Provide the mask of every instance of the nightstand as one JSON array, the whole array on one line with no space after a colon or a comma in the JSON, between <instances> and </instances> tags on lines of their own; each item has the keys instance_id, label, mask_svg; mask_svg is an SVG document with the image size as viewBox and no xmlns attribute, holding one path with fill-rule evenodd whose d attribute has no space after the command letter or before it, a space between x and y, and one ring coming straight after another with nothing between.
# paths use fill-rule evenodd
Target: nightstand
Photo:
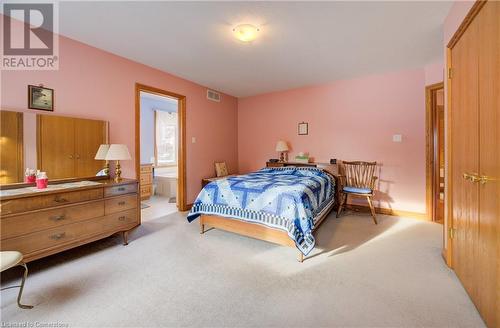
<instances>
[{"instance_id":1,"label":"nightstand","mask_svg":"<svg viewBox=\"0 0 500 328\"><path fill-rule=\"evenodd\" d=\"M211 182L222 179L230 177L236 176L236 174L231 174L233 175L230 175L219 177L203 178L202 181L202 188L203 188L208 184Z\"/></svg>"}]
</instances>

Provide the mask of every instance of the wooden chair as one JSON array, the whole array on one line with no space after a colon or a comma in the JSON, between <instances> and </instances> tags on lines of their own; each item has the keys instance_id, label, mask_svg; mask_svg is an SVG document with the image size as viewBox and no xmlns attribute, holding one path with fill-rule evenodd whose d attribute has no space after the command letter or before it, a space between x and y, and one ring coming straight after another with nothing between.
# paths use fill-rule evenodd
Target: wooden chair
<instances>
[{"instance_id":1,"label":"wooden chair","mask_svg":"<svg viewBox=\"0 0 500 328\"><path fill-rule=\"evenodd\" d=\"M357 197L365 197L368 202L374 223L377 224L376 216L372 201L373 192L374 192L376 176L374 176L376 166L376 162L366 162L360 161L346 162L342 162L344 170L344 175L339 175L340 185L340 194L341 192L340 202L337 213L337 218L345 206L349 195Z\"/></svg>"}]
</instances>

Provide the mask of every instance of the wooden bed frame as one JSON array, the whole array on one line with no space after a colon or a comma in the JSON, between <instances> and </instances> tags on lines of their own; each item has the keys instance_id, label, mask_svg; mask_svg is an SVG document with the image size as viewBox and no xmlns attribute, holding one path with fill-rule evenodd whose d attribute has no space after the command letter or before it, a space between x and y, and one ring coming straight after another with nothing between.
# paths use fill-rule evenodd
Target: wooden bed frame
<instances>
[{"instance_id":1,"label":"wooden bed frame","mask_svg":"<svg viewBox=\"0 0 500 328\"><path fill-rule=\"evenodd\" d=\"M200 225L200 234L204 234L207 230L207 228L215 228L239 234L245 236L266 241L285 246L296 247L295 243L288 235L286 231L280 230L255 223L247 222L236 219L213 215L202 214L199 219ZM316 223L313 232L316 231L325 218L330 214L334 206L335 202L333 202L328 208L324 209ZM302 252L298 251L298 261L303 263L304 257Z\"/></svg>"}]
</instances>

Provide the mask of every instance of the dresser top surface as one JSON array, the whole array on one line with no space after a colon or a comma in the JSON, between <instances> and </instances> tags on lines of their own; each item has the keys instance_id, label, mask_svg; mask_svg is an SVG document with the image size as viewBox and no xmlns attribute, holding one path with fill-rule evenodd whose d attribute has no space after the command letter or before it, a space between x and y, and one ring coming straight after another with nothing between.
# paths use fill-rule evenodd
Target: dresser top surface
<instances>
[{"instance_id":1,"label":"dresser top surface","mask_svg":"<svg viewBox=\"0 0 500 328\"><path fill-rule=\"evenodd\" d=\"M119 182L115 182L114 180L106 180L92 181L86 180L63 183L49 184L47 188L43 189L38 189L34 186L12 189L0 189L0 200L7 200L28 197L45 195L63 192L75 191L103 187L110 187L133 183L138 181L133 179L123 179Z\"/></svg>"}]
</instances>

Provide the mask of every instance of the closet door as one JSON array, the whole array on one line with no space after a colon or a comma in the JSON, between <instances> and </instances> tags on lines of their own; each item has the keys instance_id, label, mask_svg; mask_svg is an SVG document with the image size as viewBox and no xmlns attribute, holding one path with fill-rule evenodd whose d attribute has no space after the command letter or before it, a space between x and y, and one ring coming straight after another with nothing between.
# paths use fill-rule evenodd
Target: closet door
<instances>
[{"instance_id":1,"label":"closet door","mask_svg":"<svg viewBox=\"0 0 500 328\"><path fill-rule=\"evenodd\" d=\"M74 149L74 119L66 117L43 115L38 115L38 136L37 140L38 146L38 167L41 171L45 171L50 179L58 179L75 177Z\"/></svg>"},{"instance_id":2,"label":"closet door","mask_svg":"<svg viewBox=\"0 0 500 328\"><path fill-rule=\"evenodd\" d=\"M480 168L479 172L482 180L479 184L479 218L480 222L477 258L478 262L476 269L479 275L477 300L475 302L482 316L489 327L500 327L500 281L499 259L500 253L499 235L500 209L500 178L500 51L500 1L488 1L481 10L476 19L479 24L479 129Z\"/></svg>"},{"instance_id":3,"label":"closet door","mask_svg":"<svg viewBox=\"0 0 500 328\"><path fill-rule=\"evenodd\" d=\"M477 270L477 247L479 227L478 215L479 205L479 183L471 181L470 176L479 173L479 140L478 121L479 117L478 98L478 25L477 18L470 25L452 49L452 69L451 94L452 108L451 113L452 173L452 217L455 234L452 244L453 264L454 270L472 299L476 298L478 282L482 273Z\"/></svg>"},{"instance_id":4,"label":"closet door","mask_svg":"<svg viewBox=\"0 0 500 328\"><path fill-rule=\"evenodd\" d=\"M107 142L107 122L103 121L83 119L75 119L75 161L76 177L86 177L93 176L104 167L104 161L94 159L96 153L100 145Z\"/></svg>"}]
</instances>

